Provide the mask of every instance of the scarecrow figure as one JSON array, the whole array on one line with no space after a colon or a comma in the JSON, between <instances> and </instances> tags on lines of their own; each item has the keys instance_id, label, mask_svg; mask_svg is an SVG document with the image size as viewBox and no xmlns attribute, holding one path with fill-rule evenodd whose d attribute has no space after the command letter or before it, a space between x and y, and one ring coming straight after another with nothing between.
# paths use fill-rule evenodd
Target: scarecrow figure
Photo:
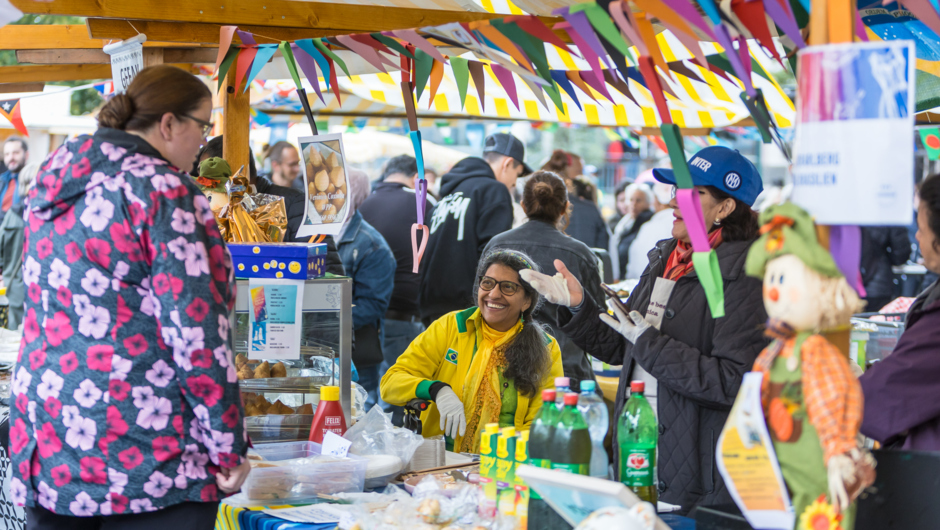
<instances>
[{"instance_id":1,"label":"scarecrow figure","mask_svg":"<svg viewBox=\"0 0 940 530\"><path fill-rule=\"evenodd\" d=\"M210 201L210 208L216 212L229 203L229 197L225 186L232 176L232 171L229 165L223 158L213 157L202 161L199 167L200 175L194 178L197 185Z\"/></svg>"},{"instance_id":2,"label":"scarecrow figure","mask_svg":"<svg viewBox=\"0 0 940 530\"><path fill-rule=\"evenodd\" d=\"M761 235L748 254L746 269L748 275L763 278L763 298L769 318L766 333L775 340L757 357L753 370L763 373L761 397L767 425L796 516L798 530L849 529L854 528L855 498L874 481L874 458L858 444L858 436L863 410L863 398L860 386L845 355L820 333L848 326L850 317L862 307L861 301L842 275L829 252L820 245L810 215L790 202L770 208L761 215Z\"/></svg>"}]
</instances>

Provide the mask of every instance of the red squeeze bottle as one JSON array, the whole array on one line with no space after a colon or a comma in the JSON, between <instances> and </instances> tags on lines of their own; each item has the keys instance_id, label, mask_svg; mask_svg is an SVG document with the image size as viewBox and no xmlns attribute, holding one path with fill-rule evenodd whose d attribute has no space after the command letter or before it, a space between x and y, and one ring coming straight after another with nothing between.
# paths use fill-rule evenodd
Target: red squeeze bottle
<instances>
[{"instance_id":1,"label":"red squeeze bottle","mask_svg":"<svg viewBox=\"0 0 940 530\"><path fill-rule=\"evenodd\" d=\"M320 400L313 419L310 432L309 441L322 444L326 432L332 432L340 436L344 434L347 428L343 411L339 402L339 387L335 386L323 386L320 390Z\"/></svg>"}]
</instances>

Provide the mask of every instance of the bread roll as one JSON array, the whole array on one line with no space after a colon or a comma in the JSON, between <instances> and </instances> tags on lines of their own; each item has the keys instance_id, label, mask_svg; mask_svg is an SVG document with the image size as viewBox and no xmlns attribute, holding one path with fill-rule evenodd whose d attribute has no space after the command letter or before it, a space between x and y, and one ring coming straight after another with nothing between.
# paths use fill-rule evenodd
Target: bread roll
<instances>
[{"instance_id":1,"label":"bread roll","mask_svg":"<svg viewBox=\"0 0 940 530\"><path fill-rule=\"evenodd\" d=\"M254 378L258 379L263 378L271 378L271 368L270 364L266 361L264 361L254 369Z\"/></svg>"},{"instance_id":2,"label":"bread roll","mask_svg":"<svg viewBox=\"0 0 940 530\"><path fill-rule=\"evenodd\" d=\"M287 377L287 372L286 367L283 362L277 362L271 369L271 377Z\"/></svg>"},{"instance_id":3,"label":"bread roll","mask_svg":"<svg viewBox=\"0 0 940 530\"><path fill-rule=\"evenodd\" d=\"M342 167L334 167L330 172L330 180L333 185L338 188L345 185L345 175Z\"/></svg>"}]
</instances>

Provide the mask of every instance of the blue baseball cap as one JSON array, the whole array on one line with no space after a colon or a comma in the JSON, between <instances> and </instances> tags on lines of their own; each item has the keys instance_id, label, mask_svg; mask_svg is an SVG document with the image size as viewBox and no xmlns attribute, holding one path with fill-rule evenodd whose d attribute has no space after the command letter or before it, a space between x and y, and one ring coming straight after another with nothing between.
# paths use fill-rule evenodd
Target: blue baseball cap
<instances>
[{"instance_id":1,"label":"blue baseball cap","mask_svg":"<svg viewBox=\"0 0 940 530\"><path fill-rule=\"evenodd\" d=\"M699 151L688 161L688 168L695 186L712 186L745 203L752 206L763 189L762 179L756 167L745 157L736 150L720 146L710 146ZM657 168L652 170L654 176L658 181L668 184L677 185L673 169L665 169Z\"/></svg>"}]
</instances>

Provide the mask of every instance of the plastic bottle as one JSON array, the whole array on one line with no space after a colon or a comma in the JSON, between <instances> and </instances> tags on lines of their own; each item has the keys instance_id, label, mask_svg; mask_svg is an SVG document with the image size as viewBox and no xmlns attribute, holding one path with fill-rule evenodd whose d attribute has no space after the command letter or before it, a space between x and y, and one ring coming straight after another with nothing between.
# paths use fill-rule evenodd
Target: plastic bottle
<instances>
[{"instance_id":1,"label":"plastic bottle","mask_svg":"<svg viewBox=\"0 0 940 530\"><path fill-rule=\"evenodd\" d=\"M326 432L332 432L338 435L342 436L347 429L344 413L339 402L339 387L335 386L324 386L320 388L320 398L311 426L309 441L322 444Z\"/></svg>"},{"instance_id":2,"label":"plastic bottle","mask_svg":"<svg viewBox=\"0 0 940 530\"><path fill-rule=\"evenodd\" d=\"M556 393L555 404L560 411L564 406L564 396L570 392L570 378L566 377L556 377L555 380Z\"/></svg>"},{"instance_id":3,"label":"plastic bottle","mask_svg":"<svg viewBox=\"0 0 940 530\"><path fill-rule=\"evenodd\" d=\"M549 469L551 468L551 451L555 430L561 412L555 404L557 391L550 389L542 390L542 406L533 421L528 441L529 465ZM570 529L570 525L547 504L534 489L530 491L528 510L528 527L537 530L547 530Z\"/></svg>"},{"instance_id":4,"label":"plastic bottle","mask_svg":"<svg viewBox=\"0 0 940 530\"><path fill-rule=\"evenodd\" d=\"M609 427L609 415L607 407L602 398L596 394L596 382L591 380L581 381L581 392L578 402L578 408L587 424L592 442L592 458L589 472L592 477L607 478L609 461L604 444Z\"/></svg>"},{"instance_id":5,"label":"plastic bottle","mask_svg":"<svg viewBox=\"0 0 940 530\"><path fill-rule=\"evenodd\" d=\"M480 454L480 480L484 493L484 500L480 507L480 514L485 517L495 516L497 504L497 492L496 473L497 449L499 433L499 423L489 423L484 426L484 430L481 435Z\"/></svg>"},{"instance_id":6,"label":"plastic bottle","mask_svg":"<svg viewBox=\"0 0 940 530\"><path fill-rule=\"evenodd\" d=\"M588 475L591 461L592 444L587 425L577 407L579 395L574 393L567 393L564 398L564 407L559 420L556 424L551 453L552 469L557 469L577 474Z\"/></svg>"},{"instance_id":7,"label":"plastic bottle","mask_svg":"<svg viewBox=\"0 0 940 530\"><path fill-rule=\"evenodd\" d=\"M515 492L514 505L514 511L517 521L517 530L526 530L528 522L528 508L530 497L530 491L526 483L517 475L513 472L513 485ZM515 466L529 463L528 446L530 431L522 431L517 438L515 456Z\"/></svg>"},{"instance_id":8,"label":"plastic bottle","mask_svg":"<svg viewBox=\"0 0 940 530\"><path fill-rule=\"evenodd\" d=\"M517 435L514 427L506 427L501 430L498 440L497 449L496 469L497 499L499 512L505 515L514 515L515 495L513 484L515 464L515 458Z\"/></svg>"},{"instance_id":9,"label":"plastic bottle","mask_svg":"<svg viewBox=\"0 0 940 530\"><path fill-rule=\"evenodd\" d=\"M643 500L651 503L656 506L658 495L656 476L656 448L658 441L658 425L653 409L644 396L645 384L641 381L632 381L631 386L631 395L624 408L618 424L618 439L620 455L619 480L628 487Z\"/></svg>"}]
</instances>

